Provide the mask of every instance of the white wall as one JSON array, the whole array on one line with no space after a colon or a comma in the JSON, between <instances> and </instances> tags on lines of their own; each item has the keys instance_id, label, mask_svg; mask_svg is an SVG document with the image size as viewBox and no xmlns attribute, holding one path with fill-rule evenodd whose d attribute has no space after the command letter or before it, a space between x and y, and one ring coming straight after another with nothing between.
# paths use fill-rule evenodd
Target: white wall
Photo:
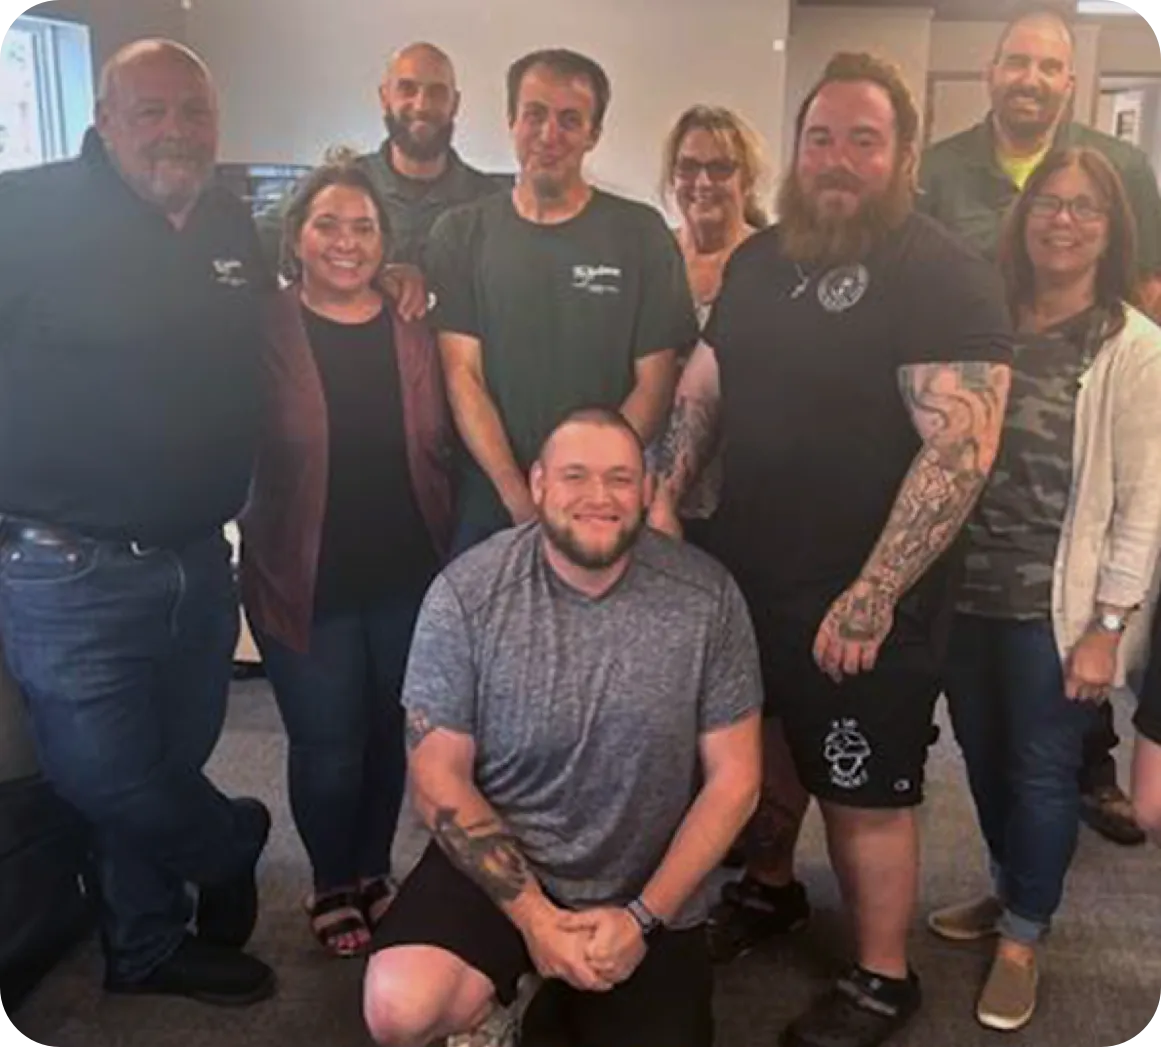
<instances>
[{"instance_id":1,"label":"white wall","mask_svg":"<svg viewBox=\"0 0 1161 1047\"><path fill-rule=\"evenodd\" d=\"M891 59L899 65L916 98L921 114L923 110L932 22L932 10L920 8L862 8L851 6L797 7L792 14L790 30L790 49L787 68L785 118L783 132L784 155L790 156L795 118L798 109L830 58L837 51L869 51Z\"/></svg>"},{"instance_id":2,"label":"white wall","mask_svg":"<svg viewBox=\"0 0 1161 1047\"><path fill-rule=\"evenodd\" d=\"M993 57L1004 24L997 22L937 22L933 24L930 40L930 73L938 78L942 74L982 76ZM1075 119L1089 124L1095 119L1099 90L1100 56L1103 27L1089 23L1076 26L1075 66L1077 79L1075 98Z\"/></svg>"},{"instance_id":3,"label":"white wall","mask_svg":"<svg viewBox=\"0 0 1161 1047\"><path fill-rule=\"evenodd\" d=\"M787 33L789 0L734 0L708 9L700 0L591 0L583 5L561 0L487 0L391 0L390 4L358 0L232 0L195 0L187 18L187 41L205 57L218 78L223 95L223 158L230 160L316 162L327 145L342 143L370 149L384 137L375 90L386 58L397 46L427 38L449 51L456 65L464 98L456 145L470 161L491 169L512 169L504 108L504 74L510 61L539 46L566 45L595 57L611 76L613 95L605 137L593 155L590 172L603 184L642 197L654 197L662 139L681 108L700 100L738 107L768 137L774 153L783 110L784 54L772 46Z\"/></svg>"},{"instance_id":4,"label":"white wall","mask_svg":"<svg viewBox=\"0 0 1161 1047\"><path fill-rule=\"evenodd\" d=\"M103 62L123 45L141 37L160 36L182 40L185 32L185 13L179 0L52 0L30 9L27 13L53 17L69 17L83 22L90 27L93 47L94 74L98 73Z\"/></svg>"},{"instance_id":5,"label":"white wall","mask_svg":"<svg viewBox=\"0 0 1161 1047\"><path fill-rule=\"evenodd\" d=\"M1111 20L1102 26L1099 43L1099 63L1101 72L1105 75L1128 74L1161 74L1161 46L1151 26L1144 18L1134 16Z\"/></svg>"}]
</instances>

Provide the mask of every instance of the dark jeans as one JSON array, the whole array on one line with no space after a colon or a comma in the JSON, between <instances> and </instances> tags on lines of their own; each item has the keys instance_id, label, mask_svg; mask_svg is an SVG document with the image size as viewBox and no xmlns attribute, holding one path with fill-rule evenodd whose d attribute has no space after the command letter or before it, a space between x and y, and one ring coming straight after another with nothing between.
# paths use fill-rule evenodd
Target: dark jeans
<instances>
[{"instance_id":1,"label":"dark jeans","mask_svg":"<svg viewBox=\"0 0 1161 1047\"><path fill-rule=\"evenodd\" d=\"M215 788L201 771L222 732L239 617L226 540L218 534L177 551L149 550L79 538L34 537L11 521L0 534L0 630L8 663L28 705L42 770L59 794L81 812L93 829L102 893L102 936L110 975L127 981L141 978L170 956L181 940L191 911L185 884L213 885L240 875L257 861L264 827Z\"/></svg>"},{"instance_id":2,"label":"dark jeans","mask_svg":"<svg viewBox=\"0 0 1161 1047\"><path fill-rule=\"evenodd\" d=\"M997 893L1006 908L1000 931L1011 939L1033 943L1045 934L1062 897L1064 880L1075 849L1079 819L1078 777L1084 739L1097 714L1094 704L1070 701L1064 694L1063 669L1050 622L1000 620L960 614L955 617L945 674L947 696L956 736L963 753L980 824L992 861Z\"/></svg>"},{"instance_id":3,"label":"dark jeans","mask_svg":"<svg viewBox=\"0 0 1161 1047\"><path fill-rule=\"evenodd\" d=\"M423 593L393 594L363 608L320 614L314 620L309 653L297 653L260 631L255 634L289 738L289 793L293 816L312 865L315 890L322 893L353 884L359 879L385 875L390 869L390 851L403 795L405 775L404 726L400 696L409 647Z\"/></svg>"}]
</instances>

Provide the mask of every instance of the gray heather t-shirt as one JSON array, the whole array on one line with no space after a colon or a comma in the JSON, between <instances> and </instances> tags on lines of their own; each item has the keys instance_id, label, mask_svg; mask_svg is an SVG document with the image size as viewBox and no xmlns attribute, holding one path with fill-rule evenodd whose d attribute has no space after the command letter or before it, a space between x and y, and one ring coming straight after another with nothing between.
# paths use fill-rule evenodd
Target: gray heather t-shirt
<instances>
[{"instance_id":1,"label":"gray heather t-shirt","mask_svg":"<svg viewBox=\"0 0 1161 1047\"><path fill-rule=\"evenodd\" d=\"M548 894L567 908L626 903L638 894L659 865L701 782L698 736L731 724L760 707L762 698L755 638L742 595L723 567L699 550L646 530L625 575L610 592L594 600L563 584L544 558L539 526L533 523L499 533L452 563L433 583L419 616L406 675L403 703L438 727L473 735L477 748L475 779L478 788L511 830ZM703 886L672 924L689 927L705 919L709 902Z\"/></svg>"}]
</instances>

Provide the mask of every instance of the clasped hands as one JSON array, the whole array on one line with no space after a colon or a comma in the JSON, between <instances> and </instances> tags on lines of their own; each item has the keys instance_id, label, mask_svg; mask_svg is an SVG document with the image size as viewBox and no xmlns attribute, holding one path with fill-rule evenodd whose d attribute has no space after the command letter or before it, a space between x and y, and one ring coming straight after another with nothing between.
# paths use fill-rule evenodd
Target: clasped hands
<instances>
[{"instance_id":1,"label":"clasped hands","mask_svg":"<svg viewBox=\"0 0 1161 1047\"><path fill-rule=\"evenodd\" d=\"M561 979L578 990L604 992L629 979L644 957L647 948L640 925L627 910L619 907L600 907L572 913L547 903L523 932L529 952L539 974L546 979Z\"/></svg>"}]
</instances>

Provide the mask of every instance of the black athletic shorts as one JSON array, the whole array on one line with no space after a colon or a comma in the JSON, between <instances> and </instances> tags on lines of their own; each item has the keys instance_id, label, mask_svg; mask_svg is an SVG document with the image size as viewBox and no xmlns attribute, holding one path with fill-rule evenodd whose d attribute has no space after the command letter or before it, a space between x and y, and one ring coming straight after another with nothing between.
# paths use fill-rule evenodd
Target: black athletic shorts
<instances>
[{"instance_id":1,"label":"black athletic shorts","mask_svg":"<svg viewBox=\"0 0 1161 1047\"><path fill-rule=\"evenodd\" d=\"M704 927L657 933L639 967L627 981L605 993L580 992L561 982L546 982L532 1002L525 1020L524 1043L536 1043L538 1028L550 1026L565 1032L571 1047L711 1047L713 1040L712 997L713 978ZM534 968L520 933L480 887L456 869L438 846L432 843L405 882L374 935L374 950L406 945L429 945L449 951L492 981L498 1001L506 1005L515 1000L517 981Z\"/></svg>"},{"instance_id":2,"label":"black athletic shorts","mask_svg":"<svg viewBox=\"0 0 1161 1047\"><path fill-rule=\"evenodd\" d=\"M874 670L845 678L838 685L819 669L813 657L814 631L793 623L778 627L756 622L768 714L779 716L801 781L811 794L822 800L857 808L905 808L922 803L926 760L933 733L934 709L942 687L933 657L920 647L884 646Z\"/></svg>"},{"instance_id":3,"label":"black athletic shorts","mask_svg":"<svg viewBox=\"0 0 1161 1047\"><path fill-rule=\"evenodd\" d=\"M1158 607L1154 614L1149 661L1138 696L1138 706L1134 719L1134 725L1143 737L1161 746L1161 603Z\"/></svg>"}]
</instances>

